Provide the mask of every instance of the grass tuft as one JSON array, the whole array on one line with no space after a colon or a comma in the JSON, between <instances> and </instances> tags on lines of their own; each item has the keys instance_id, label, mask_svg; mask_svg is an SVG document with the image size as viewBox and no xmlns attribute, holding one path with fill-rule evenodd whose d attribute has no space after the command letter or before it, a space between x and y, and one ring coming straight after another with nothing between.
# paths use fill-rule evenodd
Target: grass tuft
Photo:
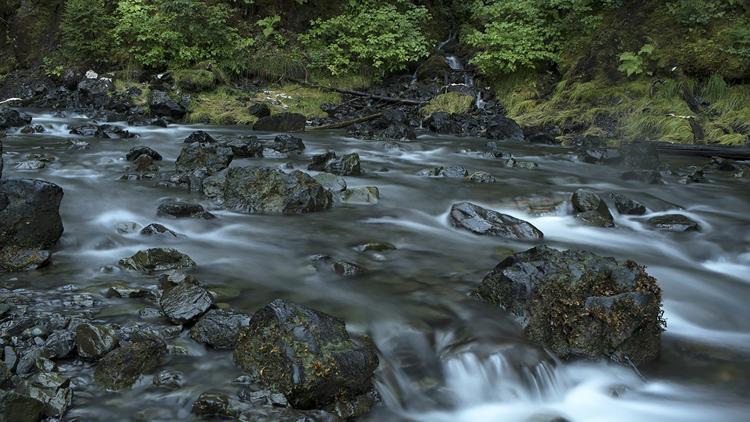
<instances>
[{"instance_id":1,"label":"grass tuft","mask_svg":"<svg viewBox=\"0 0 750 422\"><path fill-rule=\"evenodd\" d=\"M422 114L426 117L436 112L443 112L451 114L460 114L469 112L472 106L474 99L472 96L457 92L448 92L450 93L441 94L435 97L426 104L421 110Z\"/></svg>"}]
</instances>

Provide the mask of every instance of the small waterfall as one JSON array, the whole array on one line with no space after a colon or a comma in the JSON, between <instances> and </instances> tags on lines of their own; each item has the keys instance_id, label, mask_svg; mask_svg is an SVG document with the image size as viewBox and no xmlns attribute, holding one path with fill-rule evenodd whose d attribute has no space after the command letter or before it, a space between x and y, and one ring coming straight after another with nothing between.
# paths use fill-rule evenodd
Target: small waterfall
<instances>
[{"instance_id":1,"label":"small waterfall","mask_svg":"<svg viewBox=\"0 0 750 422\"><path fill-rule=\"evenodd\" d=\"M446 55L445 58L446 62L452 70L456 71L460 71L464 69L462 64L458 58L454 55Z\"/></svg>"}]
</instances>

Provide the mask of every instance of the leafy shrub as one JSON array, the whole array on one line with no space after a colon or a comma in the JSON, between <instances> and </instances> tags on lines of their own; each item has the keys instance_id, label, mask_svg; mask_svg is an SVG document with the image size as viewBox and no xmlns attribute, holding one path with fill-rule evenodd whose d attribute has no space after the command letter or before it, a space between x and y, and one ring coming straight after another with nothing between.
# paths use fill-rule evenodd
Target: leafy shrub
<instances>
[{"instance_id":1,"label":"leafy shrub","mask_svg":"<svg viewBox=\"0 0 750 422\"><path fill-rule=\"evenodd\" d=\"M426 8L401 0L388 3L371 0L364 1L350 1L343 14L325 20L319 19L313 21L311 29L300 38L310 50L315 67L326 69L333 75L341 75L359 71L362 65L371 68L375 75L381 77L389 73L406 69L407 65L428 56L431 44L422 27L431 18Z\"/></svg>"},{"instance_id":2,"label":"leafy shrub","mask_svg":"<svg viewBox=\"0 0 750 422\"><path fill-rule=\"evenodd\" d=\"M118 44L127 51L133 61L147 68L160 69L169 67L178 68L186 68L200 61L213 61L234 70L235 56L251 43L239 35L237 29L228 24L230 9L225 5L199 0L120 0L117 9L117 24L114 31Z\"/></svg>"},{"instance_id":3,"label":"leafy shrub","mask_svg":"<svg viewBox=\"0 0 750 422\"><path fill-rule=\"evenodd\" d=\"M743 0L671 0L666 3L667 9L671 15L675 16L681 24L695 27L708 25L712 20L723 18L734 9L739 9L742 5Z\"/></svg>"},{"instance_id":4,"label":"leafy shrub","mask_svg":"<svg viewBox=\"0 0 750 422\"><path fill-rule=\"evenodd\" d=\"M111 29L115 23L107 4L104 0L67 0L65 6L61 22L62 44L63 53L67 60L74 63L88 65L101 64L110 61L113 55L113 50Z\"/></svg>"},{"instance_id":5,"label":"leafy shrub","mask_svg":"<svg viewBox=\"0 0 750 422\"><path fill-rule=\"evenodd\" d=\"M619 58L620 64L618 68L620 72L624 73L629 77L642 74L644 71L644 59L650 56L656 47L652 44L645 44L637 53L627 52L620 54Z\"/></svg>"}]
</instances>

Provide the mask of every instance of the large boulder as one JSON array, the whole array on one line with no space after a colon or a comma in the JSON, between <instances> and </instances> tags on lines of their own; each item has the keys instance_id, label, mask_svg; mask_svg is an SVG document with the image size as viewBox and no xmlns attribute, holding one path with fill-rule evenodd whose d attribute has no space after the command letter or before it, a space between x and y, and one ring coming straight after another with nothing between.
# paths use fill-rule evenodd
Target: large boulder
<instances>
[{"instance_id":1,"label":"large boulder","mask_svg":"<svg viewBox=\"0 0 750 422\"><path fill-rule=\"evenodd\" d=\"M18 392L44 403L44 415L49 418L61 418L72 404L73 392L71 386L71 379L54 372L41 372L33 375L27 379L21 382L18 388Z\"/></svg>"},{"instance_id":2,"label":"large boulder","mask_svg":"<svg viewBox=\"0 0 750 422\"><path fill-rule=\"evenodd\" d=\"M490 139L505 140L509 141L520 142L524 140L524 136L522 128L513 120L507 117L498 114L486 127L486 137Z\"/></svg>"},{"instance_id":3,"label":"large boulder","mask_svg":"<svg viewBox=\"0 0 750 422\"><path fill-rule=\"evenodd\" d=\"M322 171L333 174L343 176L360 176L362 173L360 159L359 155L356 153L347 154L339 157L333 152L328 152L313 156L312 162L308 167L309 170Z\"/></svg>"},{"instance_id":4,"label":"large boulder","mask_svg":"<svg viewBox=\"0 0 750 422\"><path fill-rule=\"evenodd\" d=\"M78 326L75 331L75 339L77 351L79 356L85 359L99 359L112 350L117 346L118 340L115 330L106 325L100 324L95 324L85 323Z\"/></svg>"},{"instance_id":5,"label":"large boulder","mask_svg":"<svg viewBox=\"0 0 750 422\"><path fill-rule=\"evenodd\" d=\"M645 272L645 268L632 261L620 264L613 258L601 257L587 251L575 250L560 251L543 246L512 255L498 264L472 293L472 296L499 306L515 317L530 340L546 347L562 358L582 357L591 359L608 358L625 363L641 364L655 359L659 353L662 328L661 292L656 280Z\"/></svg>"},{"instance_id":6,"label":"large boulder","mask_svg":"<svg viewBox=\"0 0 750 422\"><path fill-rule=\"evenodd\" d=\"M149 94L148 102L150 113L151 111L152 116L163 116L178 120L183 118L187 113L187 108L170 97L166 92L158 90L151 90Z\"/></svg>"},{"instance_id":7,"label":"large boulder","mask_svg":"<svg viewBox=\"0 0 750 422\"><path fill-rule=\"evenodd\" d=\"M185 145L182 149L175 163L177 171L182 172L192 172L199 171L204 172L208 175L214 174L228 167L233 159L233 152L231 148L211 143L201 143L196 142Z\"/></svg>"},{"instance_id":8,"label":"large boulder","mask_svg":"<svg viewBox=\"0 0 750 422\"><path fill-rule=\"evenodd\" d=\"M173 270L191 268L197 265L189 256L171 248L152 248L139 251L131 257L122 259L118 262L121 266L127 269L148 273Z\"/></svg>"},{"instance_id":9,"label":"large boulder","mask_svg":"<svg viewBox=\"0 0 750 422\"><path fill-rule=\"evenodd\" d=\"M249 325L250 317L244 314L218 309L212 309L202 316L194 326L190 329L190 333L191 338L198 342L203 343L216 349L234 349L241 328Z\"/></svg>"},{"instance_id":10,"label":"large boulder","mask_svg":"<svg viewBox=\"0 0 750 422\"><path fill-rule=\"evenodd\" d=\"M111 390L121 390L130 388L143 374L155 371L160 364L162 355L166 352L167 348L163 340L148 334L137 333L130 340L107 354L104 358L99 361L95 370L94 379L105 388Z\"/></svg>"},{"instance_id":11,"label":"large boulder","mask_svg":"<svg viewBox=\"0 0 750 422\"><path fill-rule=\"evenodd\" d=\"M160 299L160 304L163 314L174 323L179 324L187 323L205 313L214 304L214 298L208 290L196 283L188 281L185 281L165 291Z\"/></svg>"},{"instance_id":12,"label":"large boulder","mask_svg":"<svg viewBox=\"0 0 750 422\"><path fill-rule=\"evenodd\" d=\"M301 409L321 408L336 401L353 398L371 389L373 372L378 365L378 357L372 345L352 338L347 331L344 322L330 315L299 305L277 299L255 313L248 326L241 331L234 354L235 362L244 370L256 376L258 380L272 390L283 394L293 407Z\"/></svg>"},{"instance_id":13,"label":"large boulder","mask_svg":"<svg viewBox=\"0 0 750 422\"><path fill-rule=\"evenodd\" d=\"M283 112L281 113L269 116L263 117L256 121L252 129L258 131L281 132L293 132L304 131L306 123L306 119L303 114Z\"/></svg>"},{"instance_id":14,"label":"large boulder","mask_svg":"<svg viewBox=\"0 0 750 422\"><path fill-rule=\"evenodd\" d=\"M305 150L305 146L302 139L288 134L283 134L275 137L274 141L267 145L267 147L278 152L283 153L301 153Z\"/></svg>"},{"instance_id":15,"label":"large boulder","mask_svg":"<svg viewBox=\"0 0 750 422\"><path fill-rule=\"evenodd\" d=\"M523 220L491 210L483 208L477 205L467 202L463 202L452 205L448 219L452 225L472 232L476 234L496 236L516 240L539 240L543 239L543 233L533 225Z\"/></svg>"},{"instance_id":16,"label":"large boulder","mask_svg":"<svg viewBox=\"0 0 750 422\"><path fill-rule=\"evenodd\" d=\"M268 214L299 214L326 210L332 206L332 194L308 174L300 171L285 173L279 170L270 168L234 167L225 170L214 176L207 178L203 181L203 191L208 197L213 199L226 208L247 213Z\"/></svg>"},{"instance_id":17,"label":"large boulder","mask_svg":"<svg viewBox=\"0 0 750 422\"><path fill-rule=\"evenodd\" d=\"M109 95L115 91L115 87L111 79L105 78L86 78L78 83L77 88L79 105L84 106L88 106L96 108L100 108L109 104L111 97Z\"/></svg>"},{"instance_id":18,"label":"large boulder","mask_svg":"<svg viewBox=\"0 0 750 422\"><path fill-rule=\"evenodd\" d=\"M590 225L602 227L614 227L614 219L605 201L599 195L589 190L583 189L579 189L573 193L571 199L572 207L578 219Z\"/></svg>"},{"instance_id":19,"label":"large boulder","mask_svg":"<svg viewBox=\"0 0 750 422\"><path fill-rule=\"evenodd\" d=\"M37 422L41 420L45 409L45 404L39 400L25 395L19 394L13 391L0 390L0 422Z\"/></svg>"},{"instance_id":20,"label":"large boulder","mask_svg":"<svg viewBox=\"0 0 750 422\"><path fill-rule=\"evenodd\" d=\"M20 112L14 109L9 108L0 106L0 130L9 128L14 127L21 127L29 125L33 119L28 114Z\"/></svg>"},{"instance_id":21,"label":"large boulder","mask_svg":"<svg viewBox=\"0 0 750 422\"><path fill-rule=\"evenodd\" d=\"M46 262L49 257L49 250L53 248L63 233L63 225L59 212L59 208L63 195L63 190L57 185L39 180L22 179L0 180L0 272L4 269L14 271L34 268Z\"/></svg>"}]
</instances>

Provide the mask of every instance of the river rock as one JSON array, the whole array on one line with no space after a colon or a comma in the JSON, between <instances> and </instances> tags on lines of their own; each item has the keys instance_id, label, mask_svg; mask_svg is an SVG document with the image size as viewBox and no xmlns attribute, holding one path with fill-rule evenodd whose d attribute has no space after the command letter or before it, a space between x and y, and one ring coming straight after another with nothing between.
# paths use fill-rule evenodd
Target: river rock
<instances>
[{"instance_id":1,"label":"river rock","mask_svg":"<svg viewBox=\"0 0 750 422\"><path fill-rule=\"evenodd\" d=\"M301 138L297 137L287 134L283 134L275 137L274 141L267 145L267 147L274 150L278 152L287 154L294 153L300 154L305 150L305 146Z\"/></svg>"},{"instance_id":2,"label":"river rock","mask_svg":"<svg viewBox=\"0 0 750 422\"><path fill-rule=\"evenodd\" d=\"M316 175L313 178L325 188L333 192L340 192L346 190L347 184L343 177L328 173L323 172Z\"/></svg>"},{"instance_id":3,"label":"river rock","mask_svg":"<svg viewBox=\"0 0 750 422\"><path fill-rule=\"evenodd\" d=\"M280 132L295 132L304 131L306 123L306 119L303 114L283 112L274 115L263 117L257 120L253 126L253 130L259 131Z\"/></svg>"},{"instance_id":4,"label":"river rock","mask_svg":"<svg viewBox=\"0 0 750 422\"><path fill-rule=\"evenodd\" d=\"M359 154L355 153L347 154L338 158L335 152L326 152L326 153L313 156L312 162L308 167L309 170L323 171L329 173L342 176L359 176L362 174Z\"/></svg>"},{"instance_id":5,"label":"river rock","mask_svg":"<svg viewBox=\"0 0 750 422\"><path fill-rule=\"evenodd\" d=\"M572 205L578 219L588 224L601 227L614 227L614 219L610 212L608 207L601 197L590 190L580 189L573 193L571 200Z\"/></svg>"},{"instance_id":6,"label":"river rock","mask_svg":"<svg viewBox=\"0 0 750 422\"><path fill-rule=\"evenodd\" d=\"M151 236L155 236L160 235L162 236L175 238L178 237L177 233L162 225L157 223L151 223L139 231L141 235Z\"/></svg>"},{"instance_id":7,"label":"river rock","mask_svg":"<svg viewBox=\"0 0 750 422\"><path fill-rule=\"evenodd\" d=\"M187 113L187 108L170 97L166 92L158 90L152 90L149 92L148 105L152 116L163 116L178 120L183 118Z\"/></svg>"},{"instance_id":8,"label":"river rock","mask_svg":"<svg viewBox=\"0 0 750 422\"><path fill-rule=\"evenodd\" d=\"M214 299L210 292L196 283L188 282L183 282L164 292L160 300L160 304L163 314L175 324L182 324L192 320L205 313L214 304Z\"/></svg>"},{"instance_id":9,"label":"river rock","mask_svg":"<svg viewBox=\"0 0 750 422\"><path fill-rule=\"evenodd\" d=\"M234 167L225 170L218 174L204 180L203 185L204 194L227 208L237 211L254 214L300 214L325 210L330 208L332 204L332 198L331 193L309 175L298 170L288 173L272 168Z\"/></svg>"},{"instance_id":10,"label":"river rock","mask_svg":"<svg viewBox=\"0 0 750 422\"><path fill-rule=\"evenodd\" d=\"M655 143L645 142L634 142L632 143L625 143L621 145L620 149L623 159L623 166L630 169L637 170L649 170L654 171L658 169L661 165L658 151Z\"/></svg>"},{"instance_id":11,"label":"river rock","mask_svg":"<svg viewBox=\"0 0 750 422\"><path fill-rule=\"evenodd\" d=\"M669 214L651 218L646 221L648 225L659 231L668 232L681 232L700 231L701 227L699 223L682 214Z\"/></svg>"},{"instance_id":12,"label":"river rock","mask_svg":"<svg viewBox=\"0 0 750 422\"><path fill-rule=\"evenodd\" d=\"M474 183L485 184L489 184L496 183L495 177L488 173L483 171L476 171L466 176L466 180Z\"/></svg>"},{"instance_id":13,"label":"river rock","mask_svg":"<svg viewBox=\"0 0 750 422\"><path fill-rule=\"evenodd\" d=\"M167 350L166 344L159 338L149 334L137 333L128 341L109 353L102 359L98 363L95 371L94 378L99 384L110 390L121 390L130 388L143 374L154 371L160 365L162 356Z\"/></svg>"},{"instance_id":14,"label":"river rock","mask_svg":"<svg viewBox=\"0 0 750 422\"><path fill-rule=\"evenodd\" d=\"M85 359L90 359L94 360L102 357L116 347L118 343L118 339L115 330L106 325L100 324L95 324L85 323L78 326L75 331L77 352L79 356Z\"/></svg>"},{"instance_id":15,"label":"river rock","mask_svg":"<svg viewBox=\"0 0 750 422\"><path fill-rule=\"evenodd\" d=\"M440 169L439 175L444 177L451 178L464 178L469 175L469 171L465 167L461 166L450 166Z\"/></svg>"},{"instance_id":16,"label":"river rock","mask_svg":"<svg viewBox=\"0 0 750 422\"><path fill-rule=\"evenodd\" d=\"M216 140L212 137L205 131L200 130L192 132L189 136L184 139L183 143L188 144L196 143L207 144L211 144L216 143Z\"/></svg>"},{"instance_id":17,"label":"river rock","mask_svg":"<svg viewBox=\"0 0 750 422\"><path fill-rule=\"evenodd\" d=\"M110 94L115 91L115 87L111 79L105 78L85 78L79 82L77 86L78 100L81 105L86 106L90 106L96 108L104 107L110 103Z\"/></svg>"},{"instance_id":18,"label":"river rock","mask_svg":"<svg viewBox=\"0 0 750 422\"><path fill-rule=\"evenodd\" d=\"M249 325L250 317L244 314L218 309L212 309L202 316L194 326L190 330L190 337L197 342L205 344L216 349L235 349L237 338L242 327Z\"/></svg>"},{"instance_id":19,"label":"river rock","mask_svg":"<svg viewBox=\"0 0 750 422\"><path fill-rule=\"evenodd\" d=\"M76 347L76 337L73 331L60 329L52 332L47 338L44 345L44 349L48 351L48 355L53 359L62 359L68 357Z\"/></svg>"},{"instance_id":20,"label":"river rock","mask_svg":"<svg viewBox=\"0 0 750 422\"><path fill-rule=\"evenodd\" d=\"M65 377L60 374L51 372L42 372L34 375L25 380L19 385L18 392L34 399L38 400L44 404L44 415L50 418L61 418L66 412L72 403L73 393L70 387L70 378Z\"/></svg>"},{"instance_id":21,"label":"river rock","mask_svg":"<svg viewBox=\"0 0 750 422\"><path fill-rule=\"evenodd\" d=\"M17 110L1 106L0 107L0 130L9 128L14 127L21 127L31 124L32 118L28 114L17 111Z\"/></svg>"},{"instance_id":22,"label":"river rock","mask_svg":"<svg viewBox=\"0 0 750 422\"><path fill-rule=\"evenodd\" d=\"M704 169L696 166L690 166L682 171L682 175L678 182L683 184L700 183L707 183L708 181L704 174Z\"/></svg>"},{"instance_id":23,"label":"river rock","mask_svg":"<svg viewBox=\"0 0 750 422\"><path fill-rule=\"evenodd\" d=\"M463 202L452 205L449 217L449 221L453 226L467 230L480 235L485 235L496 236L516 240L523 240L527 241L543 239L543 233L533 225L527 222L508 215L499 213L468 202Z\"/></svg>"},{"instance_id":24,"label":"river rock","mask_svg":"<svg viewBox=\"0 0 750 422\"><path fill-rule=\"evenodd\" d=\"M627 215L641 215L645 214L647 210L644 205L636 201L626 197L618 193L611 193L610 196L615 205L615 207L620 214Z\"/></svg>"},{"instance_id":25,"label":"river rock","mask_svg":"<svg viewBox=\"0 0 750 422\"><path fill-rule=\"evenodd\" d=\"M0 422L37 422L41 420L45 409L45 404L38 400L12 391L0 390Z\"/></svg>"},{"instance_id":26,"label":"river rock","mask_svg":"<svg viewBox=\"0 0 750 422\"><path fill-rule=\"evenodd\" d=\"M149 147L145 146L140 146L138 147L134 147L130 149L126 156L126 161L134 161L138 158L143 155L147 155L154 161L160 161L164 158L158 152Z\"/></svg>"},{"instance_id":27,"label":"river rock","mask_svg":"<svg viewBox=\"0 0 750 422\"><path fill-rule=\"evenodd\" d=\"M348 188L340 193L337 198L343 203L367 205L373 205L378 203L380 196L379 189L374 186L367 186L363 187Z\"/></svg>"},{"instance_id":28,"label":"river rock","mask_svg":"<svg viewBox=\"0 0 750 422\"><path fill-rule=\"evenodd\" d=\"M190 203L179 201L165 201L158 206L157 213L158 216L167 216L175 218L200 218L211 219L216 217L212 214L207 212L203 206L199 204Z\"/></svg>"},{"instance_id":29,"label":"river rock","mask_svg":"<svg viewBox=\"0 0 750 422\"><path fill-rule=\"evenodd\" d=\"M231 148L217 144L199 143L195 142L184 146L175 163L177 171L182 172L193 172L197 170L202 170L209 175L215 174L229 166L233 159L233 153Z\"/></svg>"},{"instance_id":30,"label":"river rock","mask_svg":"<svg viewBox=\"0 0 750 422\"><path fill-rule=\"evenodd\" d=\"M45 162L38 160L30 160L26 161L22 161L16 164L15 168L19 170L37 170L45 168L46 166Z\"/></svg>"},{"instance_id":31,"label":"river rock","mask_svg":"<svg viewBox=\"0 0 750 422\"><path fill-rule=\"evenodd\" d=\"M236 138L222 144L223 146L230 147L235 157L242 158L251 158L262 157L262 153L264 148L263 144L259 142L257 136L246 136L244 137Z\"/></svg>"},{"instance_id":32,"label":"river rock","mask_svg":"<svg viewBox=\"0 0 750 422\"><path fill-rule=\"evenodd\" d=\"M267 104L263 103L254 103L249 107L248 112L252 115L256 117L261 118L267 117L271 115L271 109Z\"/></svg>"},{"instance_id":33,"label":"river rock","mask_svg":"<svg viewBox=\"0 0 750 422\"><path fill-rule=\"evenodd\" d=\"M311 409L320 408L337 400L355 397L371 389L373 372L378 365L378 357L373 347L369 343L353 340L346 330L344 322L330 315L299 305L278 298L254 314L248 327L242 329L234 355L235 362L244 370L254 374L260 382L283 394L293 407L301 409Z\"/></svg>"},{"instance_id":34,"label":"river rock","mask_svg":"<svg viewBox=\"0 0 750 422\"><path fill-rule=\"evenodd\" d=\"M139 251L131 257L120 260L119 264L128 269L148 273L191 268L196 266L196 263L188 256L172 248L152 248Z\"/></svg>"},{"instance_id":35,"label":"river rock","mask_svg":"<svg viewBox=\"0 0 750 422\"><path fill-rule=\"evenodd\" d=\"M498 114L487 126L485 135L488 139L505 140L509 141L520 142L524 140L524 136L522 128L513 120L507 117Z\"/></svg>"},{"instance_id":36,"label":"river rock","mask_svg":"<svg viewBox=\"0 0 750 422\"><path fill-rule=\"evenodd\" d=\"M661 293L655 279L647 274L644 268L631 261L620 264L613 258L600 257L590 252L572 249L563 252L544 246L539 246L511 256L499 263L472 293L474 297L499 306L511 314L521 324L527 337L534 342L545 346L563 359L580 357L592 359L610 358L623 363L643 364L656 358L659 353L662 328Z\"/></svg>"},{"instance_id":37,"label":"river rock","mask_svg":"<svg viewBox=\"0 0 750 422\"><path fill-rule=\"evenodd\" d=\"M355 276L365 272L364 268L356 264L332 257L328 255L316 255L311 258L313 265L318 272L327 272L336 274L345 277Z\"/></svg>"}]
</instances>

